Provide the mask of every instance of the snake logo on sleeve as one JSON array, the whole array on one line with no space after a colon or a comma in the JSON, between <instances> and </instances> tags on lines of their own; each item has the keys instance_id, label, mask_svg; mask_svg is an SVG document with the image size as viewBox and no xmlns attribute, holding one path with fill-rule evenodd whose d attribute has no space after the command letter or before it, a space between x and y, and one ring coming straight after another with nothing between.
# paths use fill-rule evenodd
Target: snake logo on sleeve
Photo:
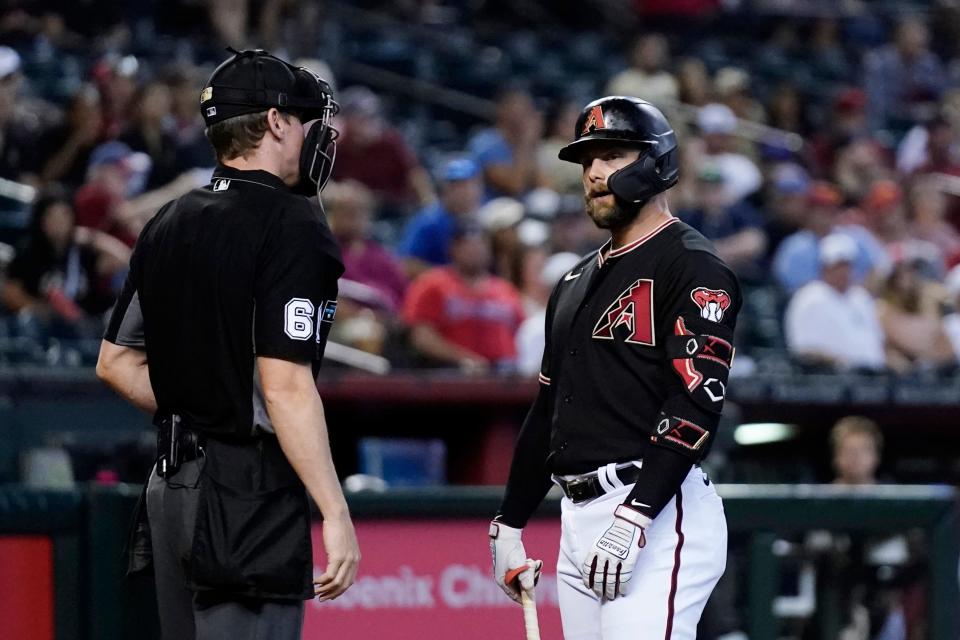
<instances>
[{"instance_id":1,"label":"snake logo on sleeve","mask_svg":"<svg viewBox=\"0 0 960 640\"><path fill-rule=\"evenodd\" d=\"M719 323L722 320L724 312L729 308L731 301L729 294L723 290L712 290L705 287L698 287L691 292L691 298L701 310L701 317L710 321Z\"/></svg>"}]
</instances>

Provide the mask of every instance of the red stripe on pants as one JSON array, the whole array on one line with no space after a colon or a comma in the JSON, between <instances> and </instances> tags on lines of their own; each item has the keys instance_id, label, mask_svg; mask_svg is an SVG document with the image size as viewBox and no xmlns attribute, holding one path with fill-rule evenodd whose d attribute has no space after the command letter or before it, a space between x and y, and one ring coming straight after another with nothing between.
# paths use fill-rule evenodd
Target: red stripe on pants
<instances>
[{"instance_id":1,"label":"red stripe on pants","mask_svg":"<svg viewBox=\"0 0 960 640\"><path fill-rule=\"evenodd\" d=\"M675 527L678 539L674 555L674 565L671 578L671 586L668 601L668 613L665 636L665 640L670 640L672 635L673 619L675 611L675 600L678 584L678 575L680 567L681 555L681 551L684 540L684 536L681 529L683 513L682 508L682 490L678 489L676 500L676 525Z\"/></svg>"}]
</instances>

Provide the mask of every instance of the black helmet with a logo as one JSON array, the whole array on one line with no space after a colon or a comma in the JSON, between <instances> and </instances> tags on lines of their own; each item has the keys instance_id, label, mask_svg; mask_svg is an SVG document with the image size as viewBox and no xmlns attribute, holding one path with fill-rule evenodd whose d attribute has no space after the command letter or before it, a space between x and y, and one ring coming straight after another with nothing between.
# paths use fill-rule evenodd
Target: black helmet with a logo
<instances>
[{"instance_id":1,"label":"black helmet with a logo","mask_svg":"<svg viewBox=\"0 0 960 640\"><path fill-rule=\"evenodd\" d=\"M558 155L561 160L579 163L585 150L601 145L636 147L641 151L638 159L610 176L607 181L608 188L619 199L630 203L641 204L676 184L679 178L679 160L675 133L662 112L650 103L634 97L610 96L592 102L584 107L577 120L574 141L562 148Z\"/></svg>"}]
</instances>

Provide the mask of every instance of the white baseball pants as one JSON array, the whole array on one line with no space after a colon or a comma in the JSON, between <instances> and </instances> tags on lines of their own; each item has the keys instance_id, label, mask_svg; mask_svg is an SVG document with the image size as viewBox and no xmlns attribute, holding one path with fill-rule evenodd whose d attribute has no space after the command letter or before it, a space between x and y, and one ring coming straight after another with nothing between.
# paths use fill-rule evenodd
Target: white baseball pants
<instances>
[{"instance_id":1,"label":"white baseball pants","mask_svg":"<svg viewBox=\"0 0 960 640\"><path fill-rule=\"evenodd\" d=\"M646 545L641 551L625 596L603 602L582 582L581 565L593 542L610 526L616 506L623 502L633 485L623 485L613 472L614 464L598 469L602 484L613 490L591 501L575 504L566 497L562 499L562 532L558 568L559 603L565 640L695 640L697 624L707 600L725 569L727 550L727 528L722 502L713 485L699 467L692 468L676 497L670 501L646 531Z\"/></svg>"}]
</instances>

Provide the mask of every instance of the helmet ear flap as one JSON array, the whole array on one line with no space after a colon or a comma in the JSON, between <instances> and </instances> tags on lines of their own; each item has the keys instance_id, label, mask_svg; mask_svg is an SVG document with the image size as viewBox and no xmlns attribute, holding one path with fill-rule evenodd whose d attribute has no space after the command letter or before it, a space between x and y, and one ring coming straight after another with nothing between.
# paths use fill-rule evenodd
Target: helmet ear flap
<instances>
[{"instance_id":1,"label":"helmet ear flap","mask_svg":"<svg viewBox=\"0 0 960 640\"><path fill-rule=\"evenodd\" d=\"M676 146L665 153L656 155L656 148L647 153L643 154L635 161L612 174L607 181L607 185L610 190L618 199L635 204L643 204L655 195L670 188L677 182L679 175L679 168L676 161Z\"/></svg>"},{"instance_id":2,"label":"helmet ear flap","mask_svg":"<svg viewBox=\"0 0 960 640\"><path fill-rule=\"evenodd\" d=\"M637 160L613 173L607 180L607 186L617 199L634 204L642 204L658 191L651 188L648 177L653 175L656 170L656 162L650 153L642 154Z\"/></svg>"}]
</instances>

